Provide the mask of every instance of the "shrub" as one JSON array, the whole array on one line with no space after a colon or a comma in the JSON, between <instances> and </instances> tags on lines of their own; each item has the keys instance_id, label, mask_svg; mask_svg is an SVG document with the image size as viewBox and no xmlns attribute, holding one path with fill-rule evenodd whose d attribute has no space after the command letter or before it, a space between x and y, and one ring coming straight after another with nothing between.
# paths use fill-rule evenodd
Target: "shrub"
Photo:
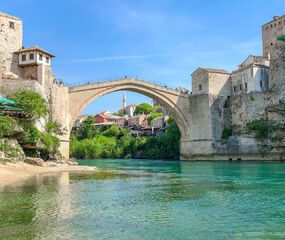
<instances>
[{"instance_id":1,"label":"shrub","mask_svg":"<svg viewBox=\"0 0 285 240\"><path fill-rule=\"evenodd\" d=\"M55 121L54 122L50 121L48 123L47 121L45 128L46 132L52 134L56 135L60 135L60 136L64 134L66 130L62 128L61 124Z\"/></svg>"},{"instance_id":2,"label":"shrub","mask_svg":"<svg viewBox=\"0 0 285 240\"><path fill-rule=\"evenodd\" d=\"M12 99L16 102L16 106L24 111L24 113L32 118L39 118L44 117L47 115L48 111L48 107L46 102L42 97L41 95L37 93L30 90L21 90L16 92L11 95L11 99Z\"/></svg>"},{"instance_id":3,"label":"shrub","mask_svg":"<svg viewBox=\"0 0 285 240\"><path fill-rule=\"evenodd\" d=\"M247 124L247 128L250 132L254 132L257 138L267 138L271 127L271 123L268 121L264 119L259 119L261 120L256 120Z\"/></svg>"},{"instance_id":4,"label":"shrub","mask_svg":"<svg viewBox=\"0 0 285 240\"><path fill-rule=\"evenodd\" d=\"M163 113L159 112L155 113L154 113L150 115L147 119L149 125L150 125L152 120L159 117L163 116Z\"/></svg>"},{"instance_id":5,"label":"shrub","mask_svg":"<svg viewBox=\"0 0 285 240\"><path fill-rule=\"evenodd\" d=\"M221 139L226 141L227 140L231 137L233 133L233 129L231 128L224 128L224 129L222 133Z\"/></svg>"},{"instance_id":6,"label":"shrub","mask_svg":"<svg viewBox=\"0 0 285 240\"><path fill-rule=\"evenodd\" d=\"M17 124L15 120L12 118L8 116L0 116L0 137L6 136L8 135L12 135Z\"/></svg>"},{"instance_id":7,"label":"shrub","mask_svg":"<svg viewBox=\"0 0 285 240\"><path fill-rule=\"evenodd\" d=\"M256 100L255 99L255 98L252 94L250 97L251 102L252 101Z\"/></svg>"},{"instance_id":8,"label":"shrub","mask_svg":"<svg viewBox=\"0 0 285 240\"><path fill-rule=\"evenodd\" d=\"M14 147L9 143L8 139L3 139L3 143L1 144L0 145L0 151L4 152L5 156L5 157L9 158L13 158L18 156L19 149L18 147Z\"/></svg>"}]
</instances>

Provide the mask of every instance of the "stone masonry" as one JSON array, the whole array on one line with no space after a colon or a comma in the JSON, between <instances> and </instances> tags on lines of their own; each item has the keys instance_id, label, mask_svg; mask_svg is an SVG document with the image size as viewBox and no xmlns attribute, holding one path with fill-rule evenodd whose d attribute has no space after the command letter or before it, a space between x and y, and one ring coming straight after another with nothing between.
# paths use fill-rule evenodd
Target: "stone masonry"
<instances>
[{"instance_id":1,"label":"stone masonry","mask_svg":"<svg viewBox=\"0 0 285 240\"><path fill-rule=\"evenodd\" d=\"M53 75L49 60L53 55L36 46L26 49L22 49L22 20L0 12L0 86L2 94L9 94L20 89L31 89L41 94L49 104L49 120L58 121L67 131L65 135L60 137L61 143L60 152L65 159L69 158L69 140L70 132L75 121L85 107L99 97L116 91L125 90L133 91L147 96L164 106L167 111L174 117L181 132L181 159L202 160L224 160L241 158L254 160L261 159L260 154L265 154L263 146L272 144L270 139L257 139L252 135L245 132L247 124L253 121L263 118L268 120L273 119L277 122L284 123L284 118L275 110L280 108L280 104L285 103L285 44L275 40L276 35L284 33L283 23L284 17L276 18L271 22L263 26L263 33L264 55L261 59L270 58L270 71L268 91L262 92L254 91L250 93L243 91L237 94L233 94L232 87L232 74L222 69L198 68L192 75L192 90L191 94L183 92L178 89L174 90L133 78L126 78L97 83L71 87L66 87L59 83ZM227 142L223 142L222 135L225 129L233 126L237 129ZM278 155L274 160L282 158L284 149L277 143L278 147L274 147L274 152ZM42 59L42 55L46 57L46 61ZM273 153L268 150L269 154Z\"/></svg>"}]
</instances>

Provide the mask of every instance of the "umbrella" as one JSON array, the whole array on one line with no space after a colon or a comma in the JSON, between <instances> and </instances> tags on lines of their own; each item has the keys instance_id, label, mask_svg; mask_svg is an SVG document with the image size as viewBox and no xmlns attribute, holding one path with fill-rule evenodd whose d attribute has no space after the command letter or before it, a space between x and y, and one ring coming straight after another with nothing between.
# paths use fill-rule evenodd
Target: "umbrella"
<instances>
[{"instance_id":1,"label":"umbrella","mask_svg":"<svg viewBox=\"0 0 285 240\"><path fill-rule=\"evenodd\" d=\"M2 97L0 97L0 104L7 105L12 105L16 104L15 101Z\"/></svg>"}]
</instances>

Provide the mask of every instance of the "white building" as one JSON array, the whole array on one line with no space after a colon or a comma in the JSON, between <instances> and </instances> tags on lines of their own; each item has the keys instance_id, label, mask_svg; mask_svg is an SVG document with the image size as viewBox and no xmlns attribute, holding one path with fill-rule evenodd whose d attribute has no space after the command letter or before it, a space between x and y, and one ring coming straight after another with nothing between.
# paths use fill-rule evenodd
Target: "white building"
<instances>
[{"instance_id":1,"label":"white building","mask_svg":"<svg viewBox=\"0 0 285 240\"><path fill-rule=\"evenodd\" d=\"M42 49L35 45L30 48L23 48L15 52L15 53L19 55L19 66L33 66L41 64L47 65L51 65L51 58L53 58L55 56Z\"/></svg>"},{"instance_id":2,"label":"white building","mask_svg":"<svg viewBox=\"0 0 285 240\"><path fill-rule=\"evenodd\" d=\"M136 104L131 104L125 107L125 111L126 115L128 115L130 117L134 116L134 112L137 106Z\"/></svg>"},{"instance_id":3,"label":"white building","mask_svg":"<svg viewBox=\"0 0 285 240\"><path fill-rule=\"evenodd\" d=\"M250 55L245 61L238 66L239 68L231 74L231 79L232 91L233 95L243 93L247 93L256 91L257 92L264 92L268 91L269 79L268 77L269 73L269 66L270 62L267 58L260 56L254 56Z\"/></svg>"}]
</instances>

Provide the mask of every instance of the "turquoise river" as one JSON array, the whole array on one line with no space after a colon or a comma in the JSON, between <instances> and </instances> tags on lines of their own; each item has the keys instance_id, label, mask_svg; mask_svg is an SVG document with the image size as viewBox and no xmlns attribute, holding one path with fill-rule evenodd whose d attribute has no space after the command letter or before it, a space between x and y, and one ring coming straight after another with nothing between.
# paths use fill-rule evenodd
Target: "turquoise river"
<instances>
[{"instance_id":1,"label":"turquoise river","mask_svg":"<svg viewBox=\"0 0 285 240\"><path fill-rule=\"evenodd\" d=\"M82 165L94 165L102 169L101 173L91 174L72 174L65 172L61 173L40 175L28 181L21 187L7 187L0 190L0 239L6 240L13 239L52 239L141 240L232 239L285 239L285 164L277 163L182 162L168 161L110 160L90 160L78 162Z\"/></svg>"}]
</instances>

